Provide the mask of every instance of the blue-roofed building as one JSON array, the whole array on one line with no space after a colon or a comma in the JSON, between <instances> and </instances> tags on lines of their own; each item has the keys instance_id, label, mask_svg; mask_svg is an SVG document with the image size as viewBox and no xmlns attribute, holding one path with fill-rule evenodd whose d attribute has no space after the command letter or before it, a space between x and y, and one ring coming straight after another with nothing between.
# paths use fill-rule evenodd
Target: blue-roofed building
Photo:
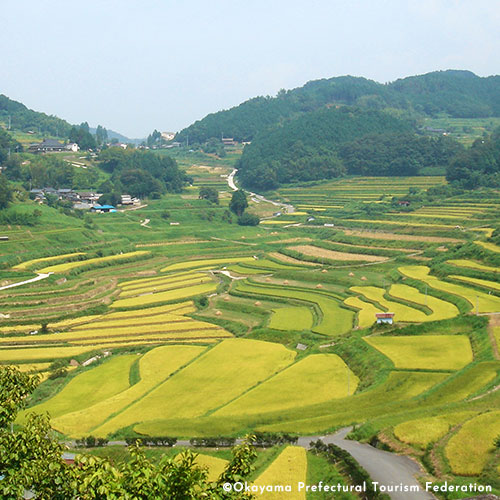
<instances>
[{"instance_id":1,"label":"blue-roofed building","mask_svg":"<svg viewBox=\"0 0 500 500\"><path fill-rule=\"evenodd\" d=\"M94 205L91 209L92 212L106 213L111 212L116 212L116 208L114 206L110 205L102 205L96 204L98 205Z\"/></svg>"}]
</instances>

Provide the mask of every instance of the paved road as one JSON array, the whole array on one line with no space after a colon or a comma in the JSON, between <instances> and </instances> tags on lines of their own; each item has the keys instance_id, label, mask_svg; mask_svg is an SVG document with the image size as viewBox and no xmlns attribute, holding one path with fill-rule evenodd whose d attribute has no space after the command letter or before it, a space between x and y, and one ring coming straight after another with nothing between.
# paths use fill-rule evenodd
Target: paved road
<instances>
[{"instance_id":1,"label":"paved road","mask_svg":"<svg viewBox=\"0 0 500 500\"><path fill-rule=\"evenodd\" d=\"M3 290L11 288L20 286L26 284L36 282L47 278L52 274L54 273L50 272L48 273L43 273L39 274L34 278L4 286L0 287L0 291Z\"/></svg>"},{"instance_id":2,"label":"paved road","mask_svg":"<svg viewBox=\"0 0 500 500\"><path fill-rule=\"evenodd\" d=\"M369 445L350 440L346 440L345 436L350 432L351 428L345 428L332 435L299 438L299 445L308 448L310 441L320 439L327 444L334 444L349 452L353 457L368 473L373 481L385 486L416 486L420 490L415 492L403 491L387 492L392 500L427 500L436 499L433 495L421 489L419 484L415 477L421 472L419 465L408 457L377 449Z\"/></svg>"}]
</instances>

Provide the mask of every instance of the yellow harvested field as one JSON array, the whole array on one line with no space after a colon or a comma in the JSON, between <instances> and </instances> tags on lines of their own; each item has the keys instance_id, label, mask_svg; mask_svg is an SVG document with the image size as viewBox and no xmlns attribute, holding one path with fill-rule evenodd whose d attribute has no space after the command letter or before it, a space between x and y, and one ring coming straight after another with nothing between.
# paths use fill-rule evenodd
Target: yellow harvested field
<instances>
[{"instance_id":1,"label":"yellow harvested field","mask_svg":"<svg viewBox=\"0 0 500 500\"><path fill-rule=\"evenodd\" d=\"M275 259L285 263L302 265L311 266L318 266L319 264L306 261L302 261L281 253L277 252L270 252L269 256L274 258Z\"/></svg>"},{"instance_id":2,"label":"yellow harvested field","mask_svg":"<svg viewBox=\"0 0 500 500\"><path fill-rule=\"evenodd\" d=\"M263 225L279 225L294 224L298 221L294 220L281 220L267 219L265 220L261 220L260 224Z\"/></svg>"},{"instance_id":3,"label":"yellow harvested field","mask_svg":"<svg viewBox=\"0 0 500 500\"><path fill-rule=\"evenodd\" d=\"M453 426L461 423L477 414L477 412L471 411L465 411L430 417L423 418L407 421L397 425L394 429L394 435L402 442L425 449L427 445L438 440L446 434Z\"/></svg>"},{"instance_id":4,"label":"yellow harvested field","mask_svg":"<svg viewBox=\"0 0 500 500\"><path fill-rule=\"evenodd\" d=\"M174 313L177 315L188 314L196 310L192 301L186 301L177 303L160 306L155 306L147 308L134 310L112 312L102 317L103 320L107 319L112 320L124 318L132 319L163 314L166 313Z\"/></svg>"},{"instance_id":5,"label":"yellow harvested field","mask_svg":"<svg viewBox=\"0 0 500 500\"><path fill-rule=\"evenodd\" d=\"M355 261L378 262L389 260L387 257L344 252L334 251L310 245L299 245L297 246L289 247L290 249L301 253L305 255L333 260L346 261Z\"/></svg>"},{"instance_id":6,"label":"yellow harvested field","mask_svg":"<svg viewBox=\"0 0 500 500\"><path fill-rule=\"evenodd\" d=\"M204 267L208 269L217 267L224 264L244 262L249 262L254 261L254 258L250 256L251 257L240 256L242 257L230 257L210 259L206 259L189 261L185 261L169 265L161 270L161 272L167 272L185 269L191 269L195 268Z\"/></svg>"},{"instance_id":7,"label":"yellow harvested field","mask_svg":"<svg viewBox=\"0 0 500 500\"><path fill-rule=\"evenodd\" d=\"M54 256L35 259L26 261L19 264L13 266L13 269L20 270L25 270L36 264L65 259L80 256L86 254L83 252L74 252L76 253L71 253Z\"/></svg>"},{"instance_id":8,"label":"yellow harvested field","mask_svg":"<svg viewBox=\"0 0 500 500\"><path fill-rule=\"evenodd\" d=\"M480 474L495 450L494 441L500 434L500 410L497 410L484 413L466 422L461 428L450 440L445 449L445 453L452 470L455 474L467 476Z\"/></svg>"},{"instance_id":9,"label":"yellow harvested field","mask_svg":"<svg viewBox=\"0 0 500 500\"><path fill-rule=\"evenodd\" d=\"M142 288L146 286L152 286L158 284L160 285L184 280L203 275L199 273L199 270L193 270L195 271L190 271L160 276L152 278L151 277L132 280L126 281L119 283L119 287L125 290L129 290L138 288Z\"/></svg>"},{"instance_id":10,"label":"yellow harvested field","mask_svg":"<svg viewBox=\"0 0 500 500\"><path fill-rule=\"evenodd\" d=\"M13 366L22 372L35 372L44 371L48 369L51 364L52 363L28 363L26 364L10 365Z\"/></svg>"},{"instance_id":11,"label":"yellow harvested field","mask_svg":"<svg viewBox=\"0 0 500 500\"><path fill-rule=\"evenodd\" d=\"M259 477L255 480L253 484L260 487L279 485L292 485L292 492L283 493L281 492L266 492L260 497L266 500L280 500L284 498L292 500L306 500L306 494L305 489L298 491L297 482L306 482L307 472L307 457L305 448L294 446L287 446L280 454Z\"/></svg>"},{"instance_id":12,"label":"yellow harvested field","mask_svg":"<svg viewBox=\"0 0 500 500\"><path fill-rule=\"evenodd\" d=\"M73 327L71 331L86 330L104 329L126 327L130 328L132 323L136 325L150 325L172 323L180 323L192 321L190 318L172 313L166 313L157 315L137 317L132 320L132 318L125 318L102 320Z\"/></svg>"},{"instance_id":13,"label":"yellow harvested field","mask_svg":"<svg viewBox=\"0 0 500 500\"><path fill-rule=\"evenodd\" d=\"M195 462L199 467L208 469L208 475L207 477L208 481L216 481L225 469L229 463L229 461L224 459L204 454L198 454L196 458Z\"/></svg>"},{"instance_id":14,"label":"yellow harvested field","mask_svg":"<svg viewBox=\"0 0 500 500\"><path fill-rule=\"evenodd\" d=\"M31 331L39 330L41 328L41 324L30 324L26 325L22 324L24 325L13 325L7 326L0 328L0 333L4 334L13 333L24 333L22 332L28 333Z\"/></svg>"},{"instance_id":15,"label":"yellow harvested field","mask_svg":"<svg viewBox=\"0 0 500 500\"><path fill-rule=\"evenodd\" d=\"M354 393L359 382L358 378L348 367L340 357L334 354L312 354L295 363L217 411L214 415L243 415L284 410L346 397Z\"/></svg>"},{"instance_id":16,"label":"yellow harvested field","mask_svg":"<svg viewBox=\"0 0 500 500\"><path fill-rule=\"evenodd\" d=\"M53 397L46 401L27 410L24 414L33 411L38 413L49 412L52 420L70 411L76 411L111 397L129 388L129 373L131 365L138 357L133 354L119 356L114 356L100 365L79 374L72 379Z\"/></svg>"},{"instance_id":17,"label":"yellow harvested field","mask_svg":"<svg viewBox=\"0 0 500 500\"><path fill-rule=\"evenodd\" d=\"M421 236L409 235L386 232L354 230L344 230L344 234L360 237L374 239L390 240L413 241L421 242L422 241L433 243L457 243L463 240L453 238L429 236Z\"/></svg>"},{"instance_id":18,"label":"yellow harvested field","mask_svg":"<svg viewBox=\"0 0 500 500\"><path fill-rule=\"evenodd\" d=\"M375 307L372 303L361 300L359 297L349 297L343 301L344 303L349 306L359 310L357 317L358 323L358 327L362 329L365 328L370 327L376 320L375 314L378 313L383 312L382 309Z\"/></svg>"},{"instance_id":19,"label":"yellow harvested field","mask_svg":"<svg viewBox=\"0 0 500 500\"><path fill-rule=\"evenodd\" d=\"M47 267L39 270L38 272L43 273L48 273L50 272L57 273L69 271L76 268L86 266L107 262L133 258L148 254L149 254L149 251L135 251L126 253L94 258L80 261L74 261Z\"/></svg>"},{"instance_id":20,"label":"yellow harvested field","mask_svg":"<svg viewBox=\"0 0 500 500\"><path fill-rule=\"evenodd\" d=\"M139 401L128 407L121 413L107 421L98 431L103 435L135 423L172 418L185 418L201 416L211 409L217 408L238 396L248 389L282 369L293 361L296 354L279 344L247 339L227 339L207 351L186 367L175 374ZM201 386L204 390L192 390Z\"/></svg>"},{"instance_id":21,"label":"yellow harvested field","mask_svg":"<svg viewBox=\"0 0 500 500\"><path fill-rule=\"evenodd\" d=\"M203 352L205 347L178 345L176 346L164 346L155 348L143 355L139 360L139 369L140 381L122 391L100 401L92 405L90 404L78 411L71 410L52 421L53 427L68 435L77 435L89 433L97 428L111 416L137 400L165 380L174 372ZM110 380L101 380L102 385L108 384Z\"/></svg>"},{"instance_id":22,"label":"yellow harvested field","mask_svg":"<svg viewBox=\"0 0 500 500\"><path fill-rule=\"evenodd\" d=\"M71 346L35 347L25 348L27 347L17 348L0 348L0 363L9 363L23 361L37 361L52 360L76 356L95 349L101 348L101 346L90 345L88 346Z\"/></svg>"},{"instance_id":23,"label":"yellow harvested field","mask_svg":"<svg viewBox=\"0 0 500 500\"><path fill-rule=\"evenodd\" d=\"M208 283L197 285L151 294L135 297L117 300L110 305L111 308L131 308L163 302L179 300L184 299L198 295L215 292L217 287L216 283Z\"/></svg>"},{"instance_id":24,"label":"yellow harvested field","mask_svg":"<svg viewBox=\"0 0 500 500\"><path fill-rule=\"evenodd\" d=\"M473 354L468 336L462 335L421 335L419 336L390 336L364 337L364 340L392 360L396 368L409 369L452 370L457 370L462 368L473 361Z\"/></svg>"},{"instance_id":25,"label":"yellow harvested field","mask_svg":"<svg viewBox=\"0 0 500 500\"><path fill-rule=\"evenodd\" d=\"M452 318L459 315L459 309L453 304L428 294L421 293L418 289L402 284L393 284L390 289L390 295L397 298L418 304L426 306L432 310L432 314L426 317L425 321L434 321Z\"/></svg>"},{"instance_id":26,"label":"yellow harvested field","mask_svg":"<svg viewBox=\"0 0 500 500\"><path fill-rule=\"evenodd\" d=\"M358 219L343 219L350 222L358 222L371 224L390 225L400 226L421 227L436 229L452 229L456 227L454 225L432 224L428 224L413 222L386 220L359 219Z\"/></svg>"},{"instance_id":27,"label":"yellow harvested field","mask_svg":"<svg viewBox=\"0 0 500 500\"><path fill-rule=\"evenodd\" d=\"M496 273L500 272L500 268L496 267L488 266L471 260L463 259L453 259L446 262L455 266L469 268L484 271Z\"/></svg>"}]
</instances>

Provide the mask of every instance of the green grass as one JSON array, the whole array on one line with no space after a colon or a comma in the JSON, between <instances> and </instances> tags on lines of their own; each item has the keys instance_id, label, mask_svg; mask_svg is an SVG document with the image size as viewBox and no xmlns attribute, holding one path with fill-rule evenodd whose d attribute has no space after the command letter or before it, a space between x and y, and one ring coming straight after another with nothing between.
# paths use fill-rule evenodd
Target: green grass
<instances>
[{"instance_id":1,"label":"green grass","mask_svg":"<svg viewBox=\"0 0 500 500\"><path fill-rule=\"evenodd\" d=\"M268 326L271 328L281 330L311 330L314 320L310 308L298 306L295 307L292 306L274 309Z\"/></svg>"},{"instance_id":2,"label":"green grass","mask_svg":"<svg viewBox=\"0 0 500 500\"><path fill-rule=\"evenodd\" d=\"M215 415L240 415L281 410L323 402L332 399L345 397L354 393L359 381L339 356L330 354L314 354L302 359L233 401L216 412Z\"/></svg>"},{"instance_id":3,"label":"green grass","mask_svg":"<svg viewBox=\"0 0 500 500\"><path fill-rule=\"evenodd\" d=\"M468 337L463 335L426 335L424 336L402 336L364 337L364 340L391 359L397 368L410 369L451 370L458 370L473 361L472 351Z\"/></svg>"}]
</instances>

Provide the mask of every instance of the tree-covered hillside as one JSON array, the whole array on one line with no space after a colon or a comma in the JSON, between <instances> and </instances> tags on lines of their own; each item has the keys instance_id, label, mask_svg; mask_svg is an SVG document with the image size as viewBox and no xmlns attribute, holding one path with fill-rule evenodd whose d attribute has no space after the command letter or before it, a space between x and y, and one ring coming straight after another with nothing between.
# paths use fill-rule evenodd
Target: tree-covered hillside
<instances>
[{"instance_id":1,"label":"tree-covered hillside","mask_svg":"<svg viewBox=\"0 0 500 500\"><path fill-rule=\"evenodd\" d=\"M281 123L300 114L309 112L326 106L338 104L354 105L367 109L397 108L407 113L433 116L439 113L445 113L453 117L477 117L500 116L500 76L481 78L468 71L447 70L400 79L388 84L382 84L363 78L347 76L312 81L299 88L287 91L281 90L276 97L258 97L247 101L231 109L211 114L191 125L177 134L177 140L184 141L189 138L189 143L203 143L213 137L233 137L239 141L250 141L255 137L256 133L272 125Z\"/></svg>"},{"instance_id":2,"label":"tree-covered hillside","mask_svg":"<svg viewBox=\"0 0 500 500\"><path fill-rule=\"evenodd\" d=\"M0 93L0 121L9 124L9 116L11 128L27 132L30 131L35 131L41 134L63 137L67 137L71 129L71 125L66 121L55 116L50 116L44 113L37 112L27 108L24 104L11 99Z\"/></svg>"}]
</instances>

